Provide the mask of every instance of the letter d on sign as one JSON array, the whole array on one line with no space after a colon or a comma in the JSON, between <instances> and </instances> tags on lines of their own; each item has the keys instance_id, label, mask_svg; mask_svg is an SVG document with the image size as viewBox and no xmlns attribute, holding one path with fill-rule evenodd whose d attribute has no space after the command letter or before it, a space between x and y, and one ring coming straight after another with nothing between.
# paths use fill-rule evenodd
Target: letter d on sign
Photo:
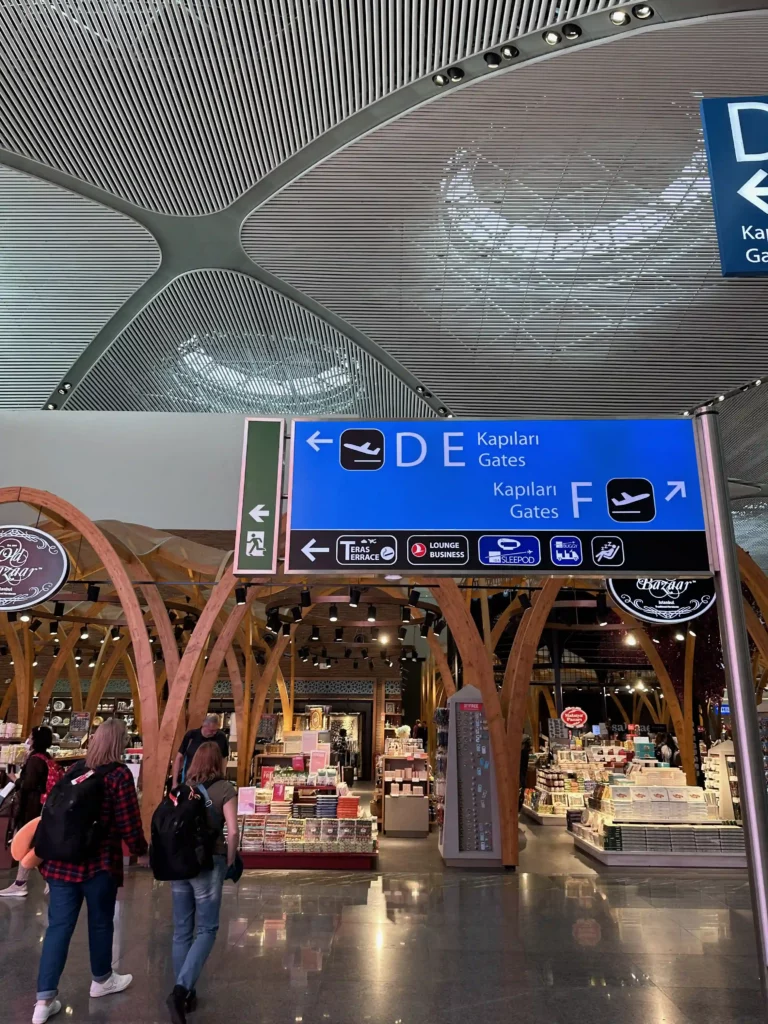
<instances>
[{"instance_id":1,"label":"letter d on sign","mask_svg":"<svg viewBox=\"0 0 768 1024\"><path fill-rule=\"evenodd\" d=\"M762 111L764 114L768 114L768 104L757 101L745 101L741 102L728 103L728 107L735 154L738 162L755 162L768 159L768 151L761 153L746 153L740 115L741 111L750 110ZM768 122L766 122L766 130L760 135L768 138Z\"/></svg>"},{"instance_id":2,"label":"letter d on sign","mask_svg":"<svg viewBox=\"0 0 768 1024\"><path fill-rule=\"evenodd\" d=\"M419 465L425 458L427 451L427 444L424 438L416 432L398 432L396 435L396 465L399 467L411 467ZM412 461L404 461L403 456L403 438L407 437L414 439L420 444L420 453L416 459Z\"/></svg>"}]
</instances>

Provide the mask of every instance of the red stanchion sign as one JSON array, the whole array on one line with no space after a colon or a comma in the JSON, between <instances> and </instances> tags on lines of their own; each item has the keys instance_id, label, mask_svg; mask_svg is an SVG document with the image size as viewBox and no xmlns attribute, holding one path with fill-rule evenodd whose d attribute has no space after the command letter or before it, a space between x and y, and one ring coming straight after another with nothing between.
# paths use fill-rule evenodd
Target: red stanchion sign
<instances>
[{"instance_id":1,"label":"red stanchion sign","mask_svg":"<svg viewBox=\"0 0 768 1024\"><path fill-rule=\"evenodd\" d=\"M587 724L588 718L586 712L579 708L575 707L570 707L564 709L560 717L564 724L571 729L581 729Z\"/></svg>"}]
</instances>

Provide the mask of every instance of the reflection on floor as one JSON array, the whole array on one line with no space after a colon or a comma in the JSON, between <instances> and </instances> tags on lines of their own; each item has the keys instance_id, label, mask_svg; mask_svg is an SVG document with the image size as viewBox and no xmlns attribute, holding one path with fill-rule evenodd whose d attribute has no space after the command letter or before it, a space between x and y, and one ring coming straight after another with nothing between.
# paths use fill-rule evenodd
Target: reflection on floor
<instances>
[{"instance_id":1,"label":"reflection on floor","mask_svg":"<svg viewBox=\"0 0 768 1024\"><path fill-rule=\"evenodd\" d=\"M764 1022L745 872L597 872L587 860L567 855L568 839L557 830L529 827L521 871L501 873L443 872L432 841L399 841L383 856L381 873L251 872L235 887L227 883L218 943L201 980L199 1010L189 1018L192 1024L256 1022L277 1024L467 1024L468 1019L488 1024L647 1024L738 1024ZM115 952L117 969L134 973L134 986L122 995L89 1002L87 940L82 920L74 939L61 993L66 1009L59 1019L104 1024L153 1024L166 1021L163 1001L172 984L170 962L171 928L169 886L154 883L146 871L132 870L119 904ZM47 909L38 875L27 900L0 902L0 1021L20 1024L31 1019L37 962Z\"/></svg>"}]
</instances>

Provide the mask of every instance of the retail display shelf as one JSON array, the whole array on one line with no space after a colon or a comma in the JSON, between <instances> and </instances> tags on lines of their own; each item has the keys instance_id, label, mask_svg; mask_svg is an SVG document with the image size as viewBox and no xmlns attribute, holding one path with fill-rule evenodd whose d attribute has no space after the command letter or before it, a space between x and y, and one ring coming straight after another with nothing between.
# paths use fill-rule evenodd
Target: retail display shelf
<instances>
[{"instance_id":1,"label":"retail display shelf","mask_svg":"<svg viewBox=\"0 0 768 1024\"><path fill-rule=\"evenodd\" d=\"M240 851L244 866L248 869L337 870L375 870L377 862L377 852L356 853L352 852L320 852L316 853L296 852L254 852Z\"/></svg>"},{"instance_id":2,"label":"retail display shelf","mask_svg":"<svg viewBox=\"0 0 768 1024\"><path fill-rule=\"evenodd\" d=\"M576 849L587 854L606 866L635 867L709 868L747 868L746 855L718 853L666 853L607 851L586 840L574 835L573 840Z\"/></svg>"},{"instance_id":3,"label":"retail display shelf","mask_svg":"<svg viewBox=\"0 0 768 1024\"><path fill-rule=\"evenodd\" d=\"M522 809L525 815L534 822L539 825L546 826L554 826L565 827L567 820L567 815L551 814L542 815L524 804Z\"/></svg>"}]
</instances>

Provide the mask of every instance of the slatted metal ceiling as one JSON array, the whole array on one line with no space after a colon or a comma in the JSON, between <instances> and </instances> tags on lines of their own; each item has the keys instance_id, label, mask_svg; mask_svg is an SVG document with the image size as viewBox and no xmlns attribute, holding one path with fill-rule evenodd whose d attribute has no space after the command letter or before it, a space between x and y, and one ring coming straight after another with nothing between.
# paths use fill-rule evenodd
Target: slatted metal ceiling
<instances>
[{"instance_id":1,"label":"slatted metal ceiling","mask_svg":"<svg viewBox=\"0 0 768 1024\"><path fill-rule=\"evenodd\" d=\"M150 234L130 219L59 188L0 165L0 352L3 358L0 379L0 408L40 408L49 394L99 330L156 269L161 254Z\"/></svg>"},{"instance_id":2,"label":"slatted metal ceiling","mask_svg":"<svg viewBox=\"0 0 768 1024\"><path fill-rule=\"evenodd\" d=\"M768 35L768 15L755 16L697 23L572 51L566 59L541 62L490 78L414 111L331 157L251 215L244 225L242 241L251 258L360 328L432 389L456 414L672 414L746 381L768 363L768 291L760 281L721 279L698 106L701 95L739 95L763 73Z\"/></svg>"},{"instance_id":3,"label":"slatted metal ceiling","mask_svg":"<svg viewBox=\"0 0 768 1024\"><path fill-rule=\"evenodd\" d=\"M329 415L429 417L432 411L419 397L367 353L305 309L249 277L225 270L210 270L179 276L126 328L72 396L68 408L83 409L231 412L288 415Z\"/></svg>"},{"instance_id":4,"label":"slatted metal ceiling","mask_svg":"<svg viewBox=\"0 0 768 1024\"><path fill-rule=\"evenodd\" d=\"M294 0L239 0L235 2L135 0L128 3L94 3L89 0L59 0L54 4L19 0L0 5L3 58L0 62L0 147L39 160L149 209L191 216L222 209L297 151L341 121L398 88L483 49L562 20L618 6L620 0Z\"/></svg>"}]
</instances>

